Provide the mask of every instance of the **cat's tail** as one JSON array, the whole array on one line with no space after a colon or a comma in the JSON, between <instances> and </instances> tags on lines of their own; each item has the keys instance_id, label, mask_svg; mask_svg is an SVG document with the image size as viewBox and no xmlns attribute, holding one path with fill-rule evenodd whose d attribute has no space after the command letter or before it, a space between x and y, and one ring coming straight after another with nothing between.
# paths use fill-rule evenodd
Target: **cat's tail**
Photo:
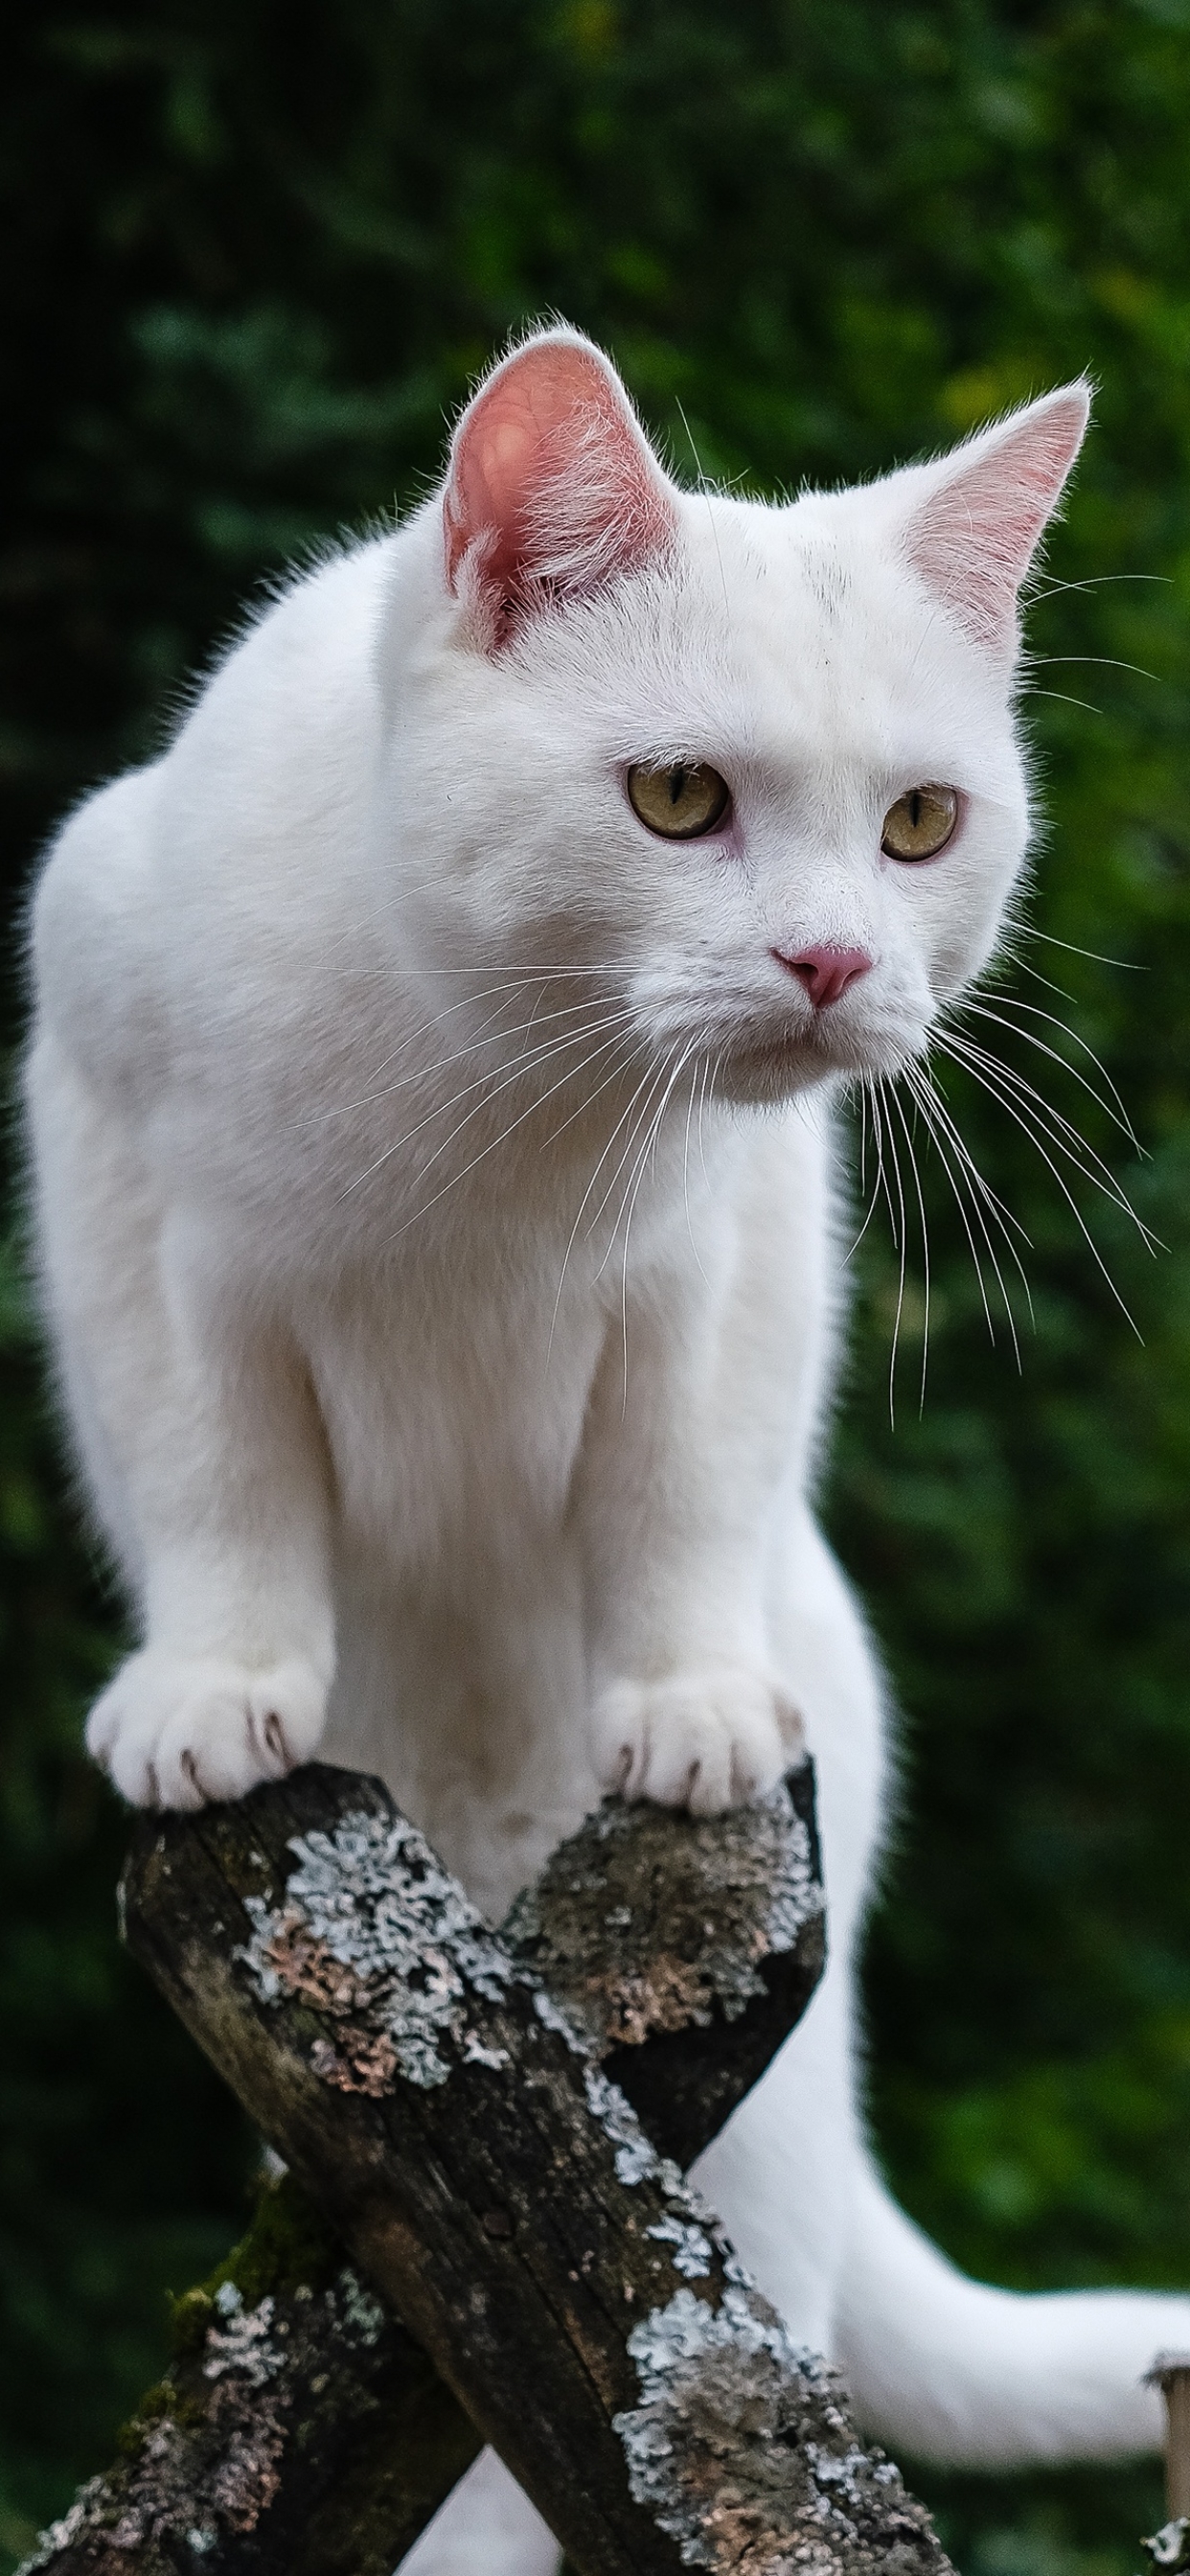
<instances>
[{"instance_id":1,"label":"cat's tail","mask_svg":"<svg viewBox=\"0 0 1190 2576\"><path fill-rule=\"evenodd\" d=\"M486 2449L468 2470L426 2530L400 2564L397 2576L559 2576L562 2554L547 2527L494 2452Z\"/></svg>"},{"instance_id":2,"label":"cat's tail","mask_svg":"<svg viewBox=\"0 0 1190 2576\"><path fill-rule=\"evenodd\" d=\"M1162 2400L1142 2379L1160 2349L1190 2350L1190 2297L1120 2290L1018 2295L975 2282L960 2274L897 2207L867 2161L857 2182L853 2228L836 2324L836 2350L867 2432L937 2463L974 2467L1124 2456L1159 2449L1163 2434Z\"/></svg>"}]
</instances>

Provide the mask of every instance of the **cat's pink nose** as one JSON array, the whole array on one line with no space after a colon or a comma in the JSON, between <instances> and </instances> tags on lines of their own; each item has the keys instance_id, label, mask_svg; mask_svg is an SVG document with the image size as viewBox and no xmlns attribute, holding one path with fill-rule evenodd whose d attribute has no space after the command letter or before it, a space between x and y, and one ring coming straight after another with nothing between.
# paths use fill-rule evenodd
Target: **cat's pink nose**
<instances>
[{"instance_id":1,"label":"cat's pink nose","mask_svg":"<svg viewBox=\"0 0 1190 2576\"><path fill-rule=\"evenodd\" d=\"M773 954L783 966L800 981L815 1009L821 1009L838 1001L850 985L872 969L872 957L862 949L816 945L807 947L793 954L774 949Z\"/></svg>"}]
</instances>

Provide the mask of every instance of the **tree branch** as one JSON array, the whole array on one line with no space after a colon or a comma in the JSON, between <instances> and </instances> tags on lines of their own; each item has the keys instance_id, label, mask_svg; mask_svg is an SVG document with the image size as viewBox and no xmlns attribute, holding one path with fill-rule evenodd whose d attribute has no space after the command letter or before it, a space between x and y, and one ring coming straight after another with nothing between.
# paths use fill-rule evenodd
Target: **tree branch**
<instances>
[{"instance_id":1,"label":"tree branch","mask_svg":"<svg viewBox=\"0 0 1190 2576\"><path fill-rule=\"evenodd\" d=\"M677 2569L684 2561L727 2569L866 2568L891 2554L912 2574L945 2566L925 2518L885 2463L858 2450L833 2373L792 2347L663 2148L695 2153L747 2087L809 1996L821 1962L821 1909L807 1775L761 1807L709 1824L607 1806L557 1855L498 1943L378 1784L318 1767L231 1808L144 1823L124 1884L129 1941L339 2232L351 2261L332 2248L192 2295L193 2353L133 2432L128 2465L84 2492L37 2562L57 2576L154 2576L167 2569L356 2571L391 2569L483 2436L494 2440L586 2576ZM354 2263L432 2353L445 2389L352 2270ZM660 2155L624 2095L648 2101ZM298 2206L291 2183L271 2206L293 2227ZM407 2438L421 2407L421 2451Z\"/></svg>"}]
</instances>

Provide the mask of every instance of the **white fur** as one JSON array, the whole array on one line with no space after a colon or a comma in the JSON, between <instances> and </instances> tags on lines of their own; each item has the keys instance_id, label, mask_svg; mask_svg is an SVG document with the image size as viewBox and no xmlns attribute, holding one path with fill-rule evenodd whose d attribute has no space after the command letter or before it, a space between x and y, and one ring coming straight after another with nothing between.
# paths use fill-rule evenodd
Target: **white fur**
<instances>
[{"instance_id":1,"label":"white fur","mask_svg":"<svg viewBox=\"0 0 1190 2576\"><path fill-rule=\"evenodd\" d=\"M798 2335L842 2358L873 2431L950 2461L1123 2453L1157 2443L1158 2403L1138 2378L1158 2345L1190 2342L1190 2302L1149 2296L1012 2297L961 2280L893 2207L870 2169L854 2107L849 1967L881 1824L881 1691L857 1609L813 1525L806 1500L832 1355L831 1095L846 1074L895 1070L989 953L1027 842L1027 797L1011 707L1012 635L965 614L941 553L963 523L961 477L974 457L985 523L1002 476L1017 579L1041 521L1018 508L1022 446L1051 506L1076 439L1059 395L942 464L783 508L676 494L638 457L634 526L654 532L611 577L603 490L592 468L599 578L582 585L581 544L555 528L551 576L497 635L482 528L448 580L440 503L300 580L227 656L162 759L94 796L63 829L36 898L37 1031L28 1076L46 1300L81 1470L134 1600L144 1639L92 1712L88 1740L128 1799L184 1806L231 1794L315 1751L379 1772L494 1915L608 1781L710 1810L774 1779L804 1726L819 1768L832 1964L803 2025L704 2160L700 2178ZM421 2576L551 2567L552 2545L501 2470L485 2465L413 2553ZM732 784L730 825L706 843L669 844L644 831L623 793L628 763L709 760ZM922 780L961 791L963 824L941 860L910 869L879 856L885 809ZM819 1014L776 957L809 940L868 950L874 970ZM610 378L621 449L639 436ZM531 522L547 546L549 490Z\"/></svg>"}]
</instances>

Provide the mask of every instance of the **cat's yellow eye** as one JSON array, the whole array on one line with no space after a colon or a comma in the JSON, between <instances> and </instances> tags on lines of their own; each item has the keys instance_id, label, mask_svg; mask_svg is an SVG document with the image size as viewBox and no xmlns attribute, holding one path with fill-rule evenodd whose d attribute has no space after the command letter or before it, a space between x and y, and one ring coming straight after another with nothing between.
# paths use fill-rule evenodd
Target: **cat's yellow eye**
<instances>
[{"instance_id":1,"label":"cat's yellow eye","mask_svg":"<svg viewBox=\"0 0 1190 2576\"><path fill-rule=\"evenodd\" d=\"M900 861L918 861L934 857L952 837L958 817L959 801L956 791L948 786L929 784L910 789L892 805L884 819L881 847L885 854Z\"/></svg>"},{"instance_id":2,"label":"cat's yellow eye","mask_svg":"<svg viewBox=\"0 0 1190 2576\"><path fill-rule=\"evenodd\" d=\"M729 790L722 776L706 763L678 763L657 767L637 763L628 770L626 782L628 797L638 818L654 833L672 839L692 839L710 831L723 819L729 805Z\"/></svg>"}]
</instances>

